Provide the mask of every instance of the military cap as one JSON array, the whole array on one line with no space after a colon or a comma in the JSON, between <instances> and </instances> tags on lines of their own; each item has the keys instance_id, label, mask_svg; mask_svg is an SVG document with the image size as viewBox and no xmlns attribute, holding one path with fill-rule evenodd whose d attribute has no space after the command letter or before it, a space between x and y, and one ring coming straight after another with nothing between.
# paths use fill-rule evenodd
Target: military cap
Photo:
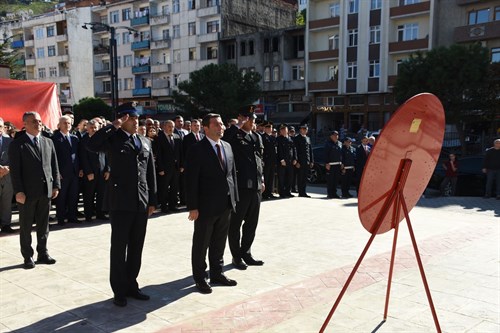
<instances>
[{"instance_id":1,"label":"military cap","mask_svg":"<svg viewBox=\"0 0 500 333\"><path fill-rule=\"evenodd\" d=\"M254 111L254 106L252 105L248 106L247 106L240 108L239 113L239 115L246 117L248 117L252 119L256 119L257 117L257 116Z\"/></svg>"},{"instance_id":2,"label":"military cap","mask_svg":"<svg viewBox=\"0 0 500 333\"><path fill-rule=\"evenodd\" d=\"M137 117L139 116L139 112L135 107L136 103L134 102L127 102L117 107L116 112L117 117L122 117L126 115L128 115L132 117Z\"/></svg>"},{"instance_id":3,"label":"military cap","mask_svg":"<svg viewBox=\"0 0 500 333\"><path fill-rule=\"evenodd\" d=\"M330 135L339 135L339 132L337 131L332 131Z\"/></svg>"},{"instance_id":4,"label":"military cap","mask_svg":"<svg viewBox=\"0 0 500 333\"><path fill-rule=\"evenodd\" d=\"M298 127L301 129L308 129L308 125L307 124L303 124Z\"/></svg>"}]
</instances>

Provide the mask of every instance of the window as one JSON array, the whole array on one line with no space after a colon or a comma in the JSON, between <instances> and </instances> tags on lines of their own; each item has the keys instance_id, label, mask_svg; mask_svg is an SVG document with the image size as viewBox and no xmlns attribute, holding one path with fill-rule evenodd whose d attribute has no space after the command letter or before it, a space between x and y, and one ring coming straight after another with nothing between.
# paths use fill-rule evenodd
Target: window
<instances>
[{"instance_id":1,"label":"window","mask_svg":"<svg viewBox=\"0 0 500 333\"><path fill-rule=\"evenodd\" d=\"M217 59L217 47L207 47L207 59Z\"/></svg>"},{"instance_id":2,"label":"window","mask_svg":"<svg viewBox=\"0 0 500 333\"><path fill-rule=\"evenodd\" d=\"M173 85L176 86L177 86L179 77L179 74L174 74L173 79Z\"/></svg>"},{"instance_id":3,"label":"window","mask_svg":"<svg viewBox=\"0 0 500 333\"><path fill-rule=\"evenodd\" d=\"M196 35L196 22L189 22L188 25L188 35L191 36Z\"/></svg>"},{"instance_id":4,"label":"window","mask_svg":"<svg viewBox=\"0 0 500 333\"><path fill-rule=\"evenodd\" d=\"M380 9L382 6L382 0L371 0L370 9L373 10Z\"/></svg>"},{"instance_id":5,"label":"window","mask_svg":"<svg viewBox=\"0 0 500 333\"><path fill-rule=\"evenodd\" d=\"M379 44L381 40L381 30L379 25L375 26L371 26L370 29L370 44Z\"/></svg>"},{"instance_id":6,"label":"window","mask_svg":"<svg viewBox=\"0 0 500 333\"><path fill-rule=\"evenodd\" d=\"M266 53L270 52L270 42L269 38L265 38L263 41L263 45L264 53Z\"/></svg>"},{"instance_id":7,"label":"window","mask_svg":"<svg viewBox=\"0 0 500 333\"><path fill-rule=\"evenodd\" d=\"M131 78L124 78L124 90L129 90L133 89L133 79Z\"/></svg>"},{"instance_id":8,"label":"window","mask_svg":"<svg viewBox=\"0 0 500 333\"><path fill-rule=\"evenodd\" d=\"M278 37L274 37L272 40L272 51L275 52L279 52L279 39Z\"/></svg>"},{"instance_id":9,"label":"window","mask_svg":"<svg viewBox=\"0 0 500 333\"><path fill-rule=\"evenodd\" d=\"M48 46L47 49L48 53L48 57L52 57L56 55L55 47L53 44L52 46Z\"/></svg>"},{"instance_id":10,"label":"window","mask_svg":"<svg viewBox=\"0 0 500 333\"><path fill-rule=\"evenodd\" d=\"M121 56L117 56L116 58L117 62L117 68L121 68Z\"/></svg>"},{"instance_id":11,"label":"window","mask_svg":"<svg viewBox=\"0 0 500 333\"><path fill-rule=\"evenodd\" d=\"M500 48L492 48L491 51L491 62L500 62Z\"/></svg>"},{"instance_id":12,"label":"window","mask_svg":"<svg viewBox=\"0 0 500 333\"><path fill-rule=\"evenodd\" d=\"M47 37L50 37L54 36L55 32L55 27L53 26L47 26L46 31L47 29Z\"/></svg>"},{"instance_id":13,"label":"window","mask_svg":"<svg viewBox=\"0 0 500 333\"><path fill-rule=\"evenodd\" d=\"M164 64L169 64L171 63L170 54L169 52L164 52L163 54L162 52L161 59L162 59Z\"/></svg>"},{"instance_id":14,"label":"window","mask_svg":"<svg viewBox=\"0 0 500 333\"><path fill-rule=\"evenodd\" d=\"M376 78L380 77L380 64L379 60L373 60L375 61L370 61L369 66L369 77L372 78Z\"/></svg>"},{"instance_id":15,"label":"window","mask_svg":"<svg viewBox=\"0 0 500 333\"><path fill-rule=\"evenodd\" d=\"M37 58L44 58L45 56L44 48L42 46L41 48L37 48Z\"/></svg>"},{"instance_id":16,"label":"window","mask_svg":"<svg viewBox=\"0 0 500 333\"><path fill-rule=\"evenodd\" d=\"M209 21L211 22L207 22L207 33L214 33L219 32L219 21Z\"/></svg>"},{"instance_id":17,"label":"window","mask_svg":"<svg viewBox=\"0 0 500 333\"><path fill-rule=\"evenodd\" d=\"M181 61L181 54L180 50L174 50L173 53L173 59L174 63L177 63Z\"/></svg>"},{"instance_id":18,"label":"window","mask_svg":"<svg viewBox=\"0 0 500 333\"><path fill-rule=\"evenodd\" d=\"M124 62L124 67L132 67L133 65L132 59L132 55L125 55L123 56Z\"/></svg>"},{"instance_id":19,"label":"window","mask_svg":"<svg viewBox=\"0 0 500 333\"><path fill-rule=\"evenodd\" d=\"M494 18L495 22L496 21L500 20L500 5L499 7L495 7Z\"/></svg>"},{"instance_id":20,"label":"window","mask_svg":"<svg viewBox=\"0 0 500 333\"><path fill-rule=\"evenodd\" d=\"M420 2L420 0L404 0L403 3L403 5L408 5L415 4Z\"/></svg>"},{"instance_id":21,"label":"window","mask_svg":"<svg viewBox=\"0 0 500 333\"><path fill-rule=\"evenodd\" d=\"M411 24L407 24L398 26L398 41L405 41L414 40L418 38L418 23L415 23Z\"/></svg>"},{"instance_id":22,"label":"window","mask_svg":"<svg viewBox=\"0 0 500 333\"><path fill-rule=\"evenodd\" d=\"M179 13L180 11L180 0L173 0L173 13Z\"/></svg>"},{"instance_id":23,"label":"window","mask_svg":"<svg viewBox=\"0 0 500 333\"><path fill-rule=\"evenodd\" d=\"M219 5L219 0L207 0L207 7L210 7Z\"/></svg>"},{"instance_id":24,"label":"window","mask_svg":"<svg viewBox=\"0 0 500 333\"><path fill-rule=\"evenodd\" d=\"M122 10L122 21L126 21L130 20L131 16L131 9L129 8L127 8Z\"/></svg>"},{"instance_id":25,"label":"window","mask_svg":"<svg viewBox=\"0 0 500 333\"><path fill-rule=\"evenodd\" d=\"M485 8L487 9L483 9L475 11L470 11L469 14L469 25L479 24L488 22L489 20L489 14L490 8Z\"/></svg>"},{"instance_id":26,"label":"window","mask_svg":"<svg viewBox=\"0 0 500 333\"><path fill-rule=\"evenodd\" d=\"M109 81L103 81L102 84L102 91L105 92L111 92L111 82Z\"/></svg>"},{"instance_id":27,"label":"window","mask_svg":"<svg viewBox=\"0 0 500 333\"><path fill-rule=\"evenodd\" d=\"M271 72L269 67L265 67L264 72L264 76L263 74L264 80L264 82L270 82L270 80Z\"/></svg>"},{"instance_id":28,"label":"window","mask_svg":"<svg viewBox=\"0 0 500 333\"><path fill-rule=\"evenodd\" d=\"M189 48L189 60L196 60L196 47L192 47L194 48Z\"/></svg>"},{"instance_id":29,"label":"window","mask_svg":"<svg viewBox=\"0 0 500 333\"><path fill-rule=\"evenodd\" d=\"M299 3L301 5L306 5L307 4L307 0L300 0Z\"/></svg>"},{"instance_id":30,"label":"window","mask_svg":"<svg viewBox=\"0 0 500 333\"><path fill-rule=\"evenodd\" d=\"M44 32L43 28L37 28L35 31L35 35L36 39L43 39L44 37Z\"/></svg>"},{"instance_id":31,"label":"window","mask_svg":"<svg viewBox=\"0 0 500 333\"><path fill-rule=\"evenodd\" d=\"M251 39L248 43L248 55L254 55L254 41L252 40Z\"/></svg>"},{"instance_id":32,"label":"window","mask_svg":"<svg viewBox=\"0 0 500 333\"><path fill-rule=\"evenodd\" d=\"M49 77L57 77L57 68L55 67L49 67Z\"/></svg>"},{"instance_id":33,"label":"window","mask_svg":"<svg viewBox=\"0 0 500 333\"><path fill-rule=\"evenodd\" d=\"M118 23L119 21L119 11L111 11L109 15L109 19L110 23Z\"/></svg>"},{"instance_id":34,"label":"window","mask_svg":"<svg viewBox=\"0 0 500 333\"><path fill-rule=\"evenodd\" d=\"M38 77L41 79L46 77L46 69L44 68L39 68L38 71Z\"/></svg>"},{"instance_id":35,"label":"window","mask_svg":"<svg viewBox=\"0 0 500 333\"><path fill-rule=\"evenodd\" d=\"M180 25L174 25L173 28L173 38L176 39L180 38Z\"/></svg>"},{"instance_id":36,"label":"window","mask_svg":"<svg viewBox=\"0 0 500 333\"><path fill-rule=\"evenodd\" d=\"M118 91L122 91L123 90L122 79L118 79L117 82L117 87Z\"/></svg>"},{"instance_id":37,"label":"window","mask_svg":"<svg viewBox=\"0 0 500 333\"><path fill-rule=\"evenodd\" d=\"M233 44L231 44L226 46L226 57L228 60L235 59L235 45Z\"/></svg>"},{"instance_id":38,"label":"window","mask_svg":"<svg viewBox=\"0 0 500 333\"><path fill-rule=\"evenodd\" d=\"M163 40L169 40L170 38L170 30L168 29L166 29L162 31L162 34Z\"/></svg>"},{"instance_id":39,"label":"window","mask_svg":"<svg viewBox=\"0 0 500 333\"><path fill-rule=\"evenodd\" d=\"M356 79L357 77L357 63L355 62L348 62L347 65L347 79Z\"/></svg>"},{"instance_id":40,"label":"window","mask_svg":"<svg viewBox=\"0 0 500 333\"><path fill-rule=\"evenodd\" d=\"M339 49L339 36L337 35L333 35L335 36L329 36L329 40L328 41L330 50L334 50Z\"/></svg>"},{"instance_id":41,"label":"window","mask_svg":"<svg viewBox=\"0 0 500 333\"><path fill-rule=\"evenodd\" d=\"M340 3L332 3L334 4L330 4L330 13L331 17L339 17L340 15Z\"/></svg>"},{"instance_id":42,"label":"window","mask_svg":"<svg viewBox=\"0 0 500 333\"><path fill-rule=\"evenodd\" d=\"M121 36L122 35L119 34L115 35L116 45L121 45Z\"/></svg>"},{"instance_id":43,"label":"window","mask_svg":"<svg viewBox=\"0 0 500 333\"><path fill-rule=\"evenodd\" d=\"M247 42L244 41L240 42L240 54L241 56L245 56L246 54L246 43Z\"/></svg>"},{"instance_id":44,"label":"window","mask_svg":"<svg viewBox=\"0 0 500 333\"><path fill-rule=\"evenodd\" d=\"M351 14L358 13L359 9L359 0L349 0L349 14Z\"/></svg>"},{"instance_id":45,"label":"window","mask_svg":"<svg viewBox=\"0 0 500 333\"><path fill-rule=\"evenodd\" d=\"M273 81L275 82L280 81L280 70L279 65L278 67L277 65L273 67Z\"/></svg>"},{"instance_id":46,"label":"window","mask_svg":"<svg viewBox=\"0 0 500 333\"><path fill-rule=\"evenodd\" d=\"M401 65L402 65L403 61L404 60L399 59L401 60L397 60L396 63L396 74L399 74Z\"/></svg>"},{"instance_id":47,"label":"window","mask_svg":"<svg viewBox=\"0 0 500 333\"><path fill-rule=\"evenodd\" d=\"M329 66L328 69L328 79L330 80L334 80L338 79L338 66L334 65L335 66Z\"/></svg>"},{"instance_id":48,"label":"window","mask_svg":"<svg viewBox=\"0 0 500 333\"><path fill-rule=\"evenodd\" d=\"M130 42L131 38L129 32L123 32L122 35L122 40L124 45L126 44L130 44L131 40Z\"/></svg>"},{"instance_id":49,"label":"window","mask_svg":"<svg viewBox=\"0 0 500 333\"><path fill-rule=\"evenodd\" d=\"M349 45L347 45L351 47L353 46L357 46L358 44L358 29L351 29L348 31L349 37Z\"/></svg>"},{"instance_id":50,"label":"window","mask_svg":"<svg viewBox=\"0 0 500 333\"><path fill-rule=\"evenodd\" d=\"M196 9L196 7L195 0L188 0L188 10L192 10Z\"/></svg>"},{"instance_id":51,"label":"window","mask_svg":"<svg viewBox=\"0 0 500 333\"><path fill-rule=\"evenodd\" d=\"M304 80L304 70L302 66L300 65L295 65L297 66L292 66L292 80Z\"/></svg>"}]
</instances>

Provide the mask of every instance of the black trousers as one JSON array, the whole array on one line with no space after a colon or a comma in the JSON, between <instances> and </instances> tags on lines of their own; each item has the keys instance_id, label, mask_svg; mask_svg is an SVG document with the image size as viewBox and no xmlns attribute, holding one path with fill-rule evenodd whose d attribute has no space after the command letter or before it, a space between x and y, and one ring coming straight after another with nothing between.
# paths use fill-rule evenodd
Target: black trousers
<instances>
[{"instance_id":1,"label":"black trousers","mask_svg":"<svg viewBox=\"0 0 500 333\"><path fill-rule=\"evenodd\" d=\"M228 233L230 213L231 211L228 204L227 209L218 216L210 217L206 217L200 216L194 223L194 228L191 257L193 277L196 283L209 277L206 272L207 265L206 262L207 250L209 259L210 271L210 277L214 277L222 274L223 264L223 256Z\"/></svg>"},{"instance_id":2,"label":"black trousers","mask_svg":"<svg viewBox=\"0 0 500 333\"><path fill-rule=\"evenodd\" d=\"M354 173L353 169L346 169L344 174L341 177L341 184L342 196L345 197L349 195L349 193L350 185L351 185L354 174Z\"/></svg>"},{"instance_id":3,"label":"black trousers","mask_svg":"<svg viewBox=\"0 0 500 333\"><path fill-rule=\"evenodd\" d=\"M77 211L79 187L79 177L76 175L71 175L61 179L61 188L58 196L55 201L56 207L56 217L58 220L62 220L66 218L69 220L76 220Z\"/></svg>"},{"instance_id":4,"label":"black trousers","mask_svg":"<svg viewBox=\"0 0 500 333\"><path fill-rule=\"evenodd\" d=\"M279 192L280 196L286 196L290 193L293 174L293 169L294 167L290 163L283 167L280 163L278 166L278 170Z\"/></svg>"},{"instance_id":5,"label":"black trousers","mask_svg":"<svg viewBox=\"0 0 500 333\"><path fill-rule=\"evenodd\" d=\"M276 165L271 163L269 163L264 165L263 174L264 174L265 186L265 190L263 194L264 197L269 196L273 193L274 187L274 180L276 169Z\"/></svg>"},{"instance_id":6,"label":"black trousers","mask_svg":"<svg viewBox=\"0 0 500 333\"><path fill-rule=\"evenodd\" d=\"M162 209L167 209L167 207L171 209L176 207L178 203L179 188L180 180L180 171L175 169L173 170L166 171L164 175L159 177L157 182L162 188L161 194L159 202Z\"/></svg>"},{"instance_id":7,"label":"black trousers","mask_svg":"<svg viewBox=\"0 0 500 333\"><path fill-rule=\"evenodd\" d=\"M307 172L309 168L309 166L306 162L305 164L300 164L300 168L296 169L297 175L297 183L298 191L299 195L306 195Z\"/></svg>"},{"instance_id":8,"label":"black trousers","mask_svg":"<svg viewBox=\"0 0 500 333\"><path fill-rule=\"evenodd\" d=\"M142 254L146 230L148 216L146 212L111 211L110 216L112 232L111 237L110 264L110 283L113 291L116 297L125 297L128 292L133 292L139 289L137 281L137 277L140 271Z\"/></svg>"},{"instance_id":9,"label":"black trousers","mask_svg":"<svg viewBox=\"0 0 500 333\"><path fill-rule=\"evenodd\" d=\"M329 172L327 172L327 193L328 197L332 198L338 196L337 193L337 187L339 183L341 175L341 169L340 165L331 165L330 168Z\"/></svg>"},{"instance_id":10,"label":"black trousers","mask_svg":"<svg viewBox=\"0 0 500 333\"><path fill-rule=\"evenodd\" d=\"M245 189L239 188L239 200L236 205L236 212L231 213L228 235L228 242L233 258L240 260L245 254L251 254L251 247L255 238L256 230L258 222L260 209L260 205L262 198L260 191L253 189ZM240 229L242 229L241 235L240 233Z\"/></svg>"},{"instance_id":11,"label":"black trousers","mask_svg":"<svg viewBox=\"0 0 500 333\"><path fill-rule=\"evenodd\" d=\"M102 174L98 174L96 173L93 180L88 180L87 176L83 176L83 192L84 214L86 218L91 218L95 214L99 216L103 214L103 207L105 187L105 181Z\"/></svg>"},{"instance_id":12,"label":"black trousers","mask_svg":"<svg viewBox=\"0 0 500 333\"><path fill-rule=\"evenodd\" d=\"M27 198L25 204L18 204L19 208L20 234L20 241L21 253L24 259L27 259L33 256L34 251L31 245L32 241L31 231L33 224L36 224L37 245L36 249L39 256L47 255L47 241L49 233L49 225L48 221L51 202L46 193L45 195L37 198Z\"/></svg>"}]
</instances>

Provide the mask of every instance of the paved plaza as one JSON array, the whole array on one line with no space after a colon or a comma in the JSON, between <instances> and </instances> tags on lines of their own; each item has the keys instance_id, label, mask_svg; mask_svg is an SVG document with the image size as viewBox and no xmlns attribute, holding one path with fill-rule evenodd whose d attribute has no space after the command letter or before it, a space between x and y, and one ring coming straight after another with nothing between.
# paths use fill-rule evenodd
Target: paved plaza
<instances>
[{"instance_id":1,"label":"paved plaza","mask_svg":"<svg viewBox=\"0 0 500 333\"><path fill-rule=\"evenodd\" d=\"M191 276L190 253L193 227L185 212L168 215L156 214L149 221L139 282L143 292L152 296L150 301L130 300L126 308L114 307L108 279L110 223L95 222L61 228L52 225L48 243L50 255L57 259L56 265L38 265L32 270L23 270L18 234L0 237L0 332L163 332L318 332L370 236L359 222L356 199L326 200L324 187L309 187L312 198L295 198L263 202L253 255L265 261L265 265L240 271L233 268L228 247L225 253L225 274L239 283L236 287L215 286L212 294L204 295L197 292ZM459 197L443 198L427 197L420 200L410 216L442 332L500 332L500 200ZM436 332L434 323L405 221L400 225L387 322L382 324L393 235L393 231L377 236L325 331L328 332Z\"/></svg>"}]
</instances>

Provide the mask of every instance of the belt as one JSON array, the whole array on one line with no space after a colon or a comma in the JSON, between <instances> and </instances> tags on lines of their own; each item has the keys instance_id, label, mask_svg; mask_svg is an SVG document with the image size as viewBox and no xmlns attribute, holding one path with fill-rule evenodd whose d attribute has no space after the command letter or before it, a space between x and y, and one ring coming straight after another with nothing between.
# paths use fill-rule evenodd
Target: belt
<instances>
[{"instance_id":1,"label":"belt","mask_svg":"<svg viewBox=\"0 0 500 333\"><path fill-rule=\"evenodd\" d=\"M341 162L331 162L327 164L331 165L340 165L343 163Z\"/></svg>"},{"instance_id":2,"label":"belt","mask_svg":"<svg viewBox=\"0 0 500 333\"><path fill-rule=\"evenodd\" d=\"M344 169L348 170L349 169L354 169L354 166L345 166Z\"/></svg>"}]
</instances>

